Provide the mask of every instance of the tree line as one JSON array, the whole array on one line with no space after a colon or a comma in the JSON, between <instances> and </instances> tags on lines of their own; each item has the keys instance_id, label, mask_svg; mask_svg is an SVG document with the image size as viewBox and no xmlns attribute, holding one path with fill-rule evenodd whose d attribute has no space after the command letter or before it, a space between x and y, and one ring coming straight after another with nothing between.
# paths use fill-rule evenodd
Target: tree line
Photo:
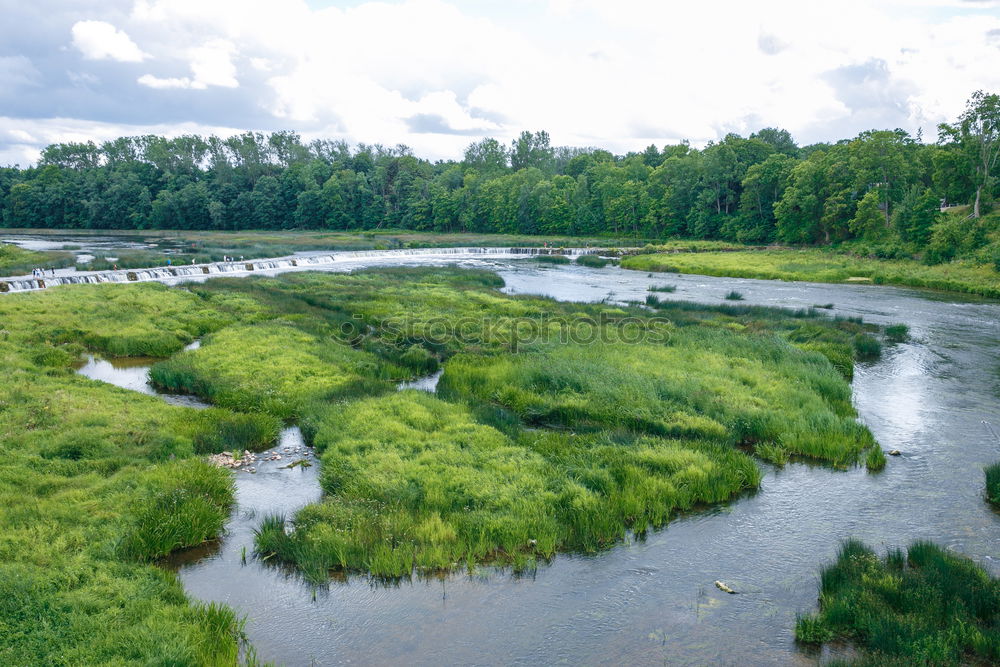
<instances>
[{"instance_id":1,"label":"tree line","mask_svg":"<svg viewBox=\"0 0 1000 667\"><path fill-rule=\"evenodd\" d=\"M37 166L0 168L0 198L4 227L96 229L399 229L556 235L630 235L641 238L684 237L763 243L825 244L845 240L896 241L918 247L929 245L942 202L970 205L972 218L984 214L999 193L995 173L1000 152L1000 96L977 91L956 122L939 125L937 143L928 144L902 130L872 130L838 142L799 147L787 131L768 127L745 137L732 134L699 150L683 142L619 156L598 148L553 147L546 132L524 132L508 146L490 137L469 145L461 161L430 161L418 158L405 146L360 145L353 149L343 141L316 140L305 144L295 132L247 133L232 137L123 137L103 143L62 143L45 147Z\"/></svg>"}]
</instances>

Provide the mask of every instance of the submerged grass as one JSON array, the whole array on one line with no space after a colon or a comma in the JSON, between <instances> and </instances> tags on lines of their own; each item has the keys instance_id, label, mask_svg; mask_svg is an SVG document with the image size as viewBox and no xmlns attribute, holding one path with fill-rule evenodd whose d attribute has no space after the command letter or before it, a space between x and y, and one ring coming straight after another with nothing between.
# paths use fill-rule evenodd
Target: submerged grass
<instances>
[{"instance_id":1,"label":"submerged grass","mask_svg":"<svg viewBox=\"0 0 1000 667\"><path fill-rule=\"evenodd\" d=\"M796 638L801 642L820 643L839 638L851 640L863 650L861 664L901 664L953 665L997 662L1000 658L1000 581L990 577L983 568L964 557L927 542L915 542L906 550L892 549L882 558L861 542L850 540L842 545L836 562L821 571L820 608L818 614L800 617L796 625Z\"/></svg>"}]
</instances>

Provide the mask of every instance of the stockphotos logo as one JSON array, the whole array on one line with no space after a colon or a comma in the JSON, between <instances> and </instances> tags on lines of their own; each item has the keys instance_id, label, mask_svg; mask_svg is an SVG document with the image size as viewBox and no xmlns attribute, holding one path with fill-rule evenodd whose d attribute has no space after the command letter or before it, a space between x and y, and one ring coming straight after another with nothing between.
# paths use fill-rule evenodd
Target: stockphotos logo
<instances>
[{"instance_id":1,"label":"stockphotos logo","mask_svg":"<svg viewBox=\"0 0 1000 667\"><path fill-rule=\"evenodd\" d=\"M621 343L630 344L667 342L674 325L669 319L661 317L638 317L610 312L602 312L593 316L557 316L542 314L531 317L498 318L494 317L465 317L457 318L437 317L426 319L401 317L372 322L356 314L352 320L343 322L339 328L337 339L353 345L361 344L367 336L377 331L382 340L421 345L430 349L462 348L469 347L503 348L515 350L540 344L554 343L583 345L598 343Z\"/></svg>"}]
</instances>

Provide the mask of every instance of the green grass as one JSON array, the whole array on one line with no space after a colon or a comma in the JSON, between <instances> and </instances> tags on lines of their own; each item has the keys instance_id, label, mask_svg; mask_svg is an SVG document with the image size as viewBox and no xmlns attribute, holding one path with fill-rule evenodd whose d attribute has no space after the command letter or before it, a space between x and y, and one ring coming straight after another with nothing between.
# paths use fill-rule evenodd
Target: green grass
<instances>
[{"instance_id":1,"label":"green grass","mask_svg":"<svg viewBox=\"0 0 1000 667\"><path fill-rule=\"evenodd\" d=\"M596 255L581 255L576 258L576 263L591 268L603 268L608 265L611 261L610 259Z\"/></svg>"},{"instance_id":2,"label":"green grass","mask_svg":"<svg viewBox=\"0 0 1000 667\"><path fill-rule=\"evenodd\" d=\"M535 255L531 258L537 262L545 264L562 265L568 264L572 261L564 255Z\"/></svg>"},{"instance_id":3,"label":"green grass","mask_svg":"<svg viewBox=\"0 0 1000 667\"><path fill-rule=\"evenodd\" d=\"M866 468L871 472L877 472L883 470L886 464L886 458L885 454L880 447L875 446L870 449L866 457Z\"/></svg>"},{"instance_id":4,"label":"green grass","mask_svg":"<svg viewBox=\"0 0 1000 667\"><path fill-rule=\"evenodd\" d=\"M853 344L856 358L863 361L869 361L877 359L881 356L882 350L881 343L874 337L869 334L863 333L859 333L854 337Z\"/></svg>"},{"instance_id":5,"label":"green grass","mask_svg":"<svg viewBox=\"0 0 1000 667\"><path fill-rule=\"evenodd\" d=\"M994 463L985 468L986 499L993 505L1000 506L1000 463Z\"/></svg>"},{"instance_id":6,"label":"green grass","mask_svg":"<svg viewBox=\"0 0 1000 667\"><path fill-rule=\"evenodd\" d=\"M746 250L747 246L724 241L710 240L695 240L673 239L675 240L660 241L645 245L641 250L641 254L664 253L687 253Z\"/></svg>"},{"instance_id":7,"label":"green grass","mask_svg":"<svg viewBox=\"0 0 1000 667\"><path fill-rule=\"evenodd\" d=\"M760 473L749 457L729 447L704 441L683 442L646 436L529 432L513 437L477 422L471 410L413 390L355 402L326 412L314 440L323 460L321 482L328 499L297 513L291 533L278 518L264 520L257 536L258 551L298 562L306 572L325 579L329 569L368 571L380 576L408 576L413 572L447 570L486 561L526 569L564 549L592 551L621 539L629 529L639 533L666 522L677 510L726 499L759 483Z\"/></svg>"},{"instance_id":8,"label":"green grass","mask_svg":"<svg viewBox=\"0 0 1000 667\"><path fill-rule=\"evenodd\" d=\"M672 293L676 291L676 285L661 285L657 286L652 284L647 290L651 292L655 292Z\"/></svg>"},{"instance_id":9,"label":"green grass","mask_svg":"<svg viewBox=\"0 0 1000 667\"><path fill-rule=\"evenodd\" d=\"M736 301L740 301L744 300L743 294L734 290L729 292L725 296L725 300Z\"/></svg>"},{"instance_id":10,"label":"green grass","mask_svg":"<svg viewBox=\"0 0 1000 667\"><path fill-rule=\"evenodd\" d=\"M227 301L213 298L211 309L204 300L181 290L143 285L119 285L7 295L0 299L0 369L5 387L0 397L0 663L7 665L148 663L234 665L245 639L241 620L226 606L191 604L176 577L153 563L174 549L198 544L219 534L232 502L231 474L198 461L195 454L234 448L263 449L275 440L280 426L276 419L215 409L201 411L168 405L159 399L84 378L72 370L81 352L146 354L175 352L191 339L232 320L218 311Z\"/></svg>"},{"instance_id":11,"label":"green grass","mask_svg":"<svg viewBox=\"0 0 1000 667\"><path fill-rule=\"evenodd\" d=\"M791 280L834 283L855 282L912 286L976 294L992 297L1000 297L1000 274L989 265L964 261L928 266L914 260L887 260L862 258L823 249L800 249L796 250L751 250L736 252L715 252L635 255L623 258L622 267L642 271L652 271L763 279Z\"/></svg>"},{"instance_id":12,"label":"green grass","mask_svg":"<svg viewBox=\"0 0 1000 667\"><path fill-rule=\"evenodd\" d=\"M909 327L904 324L897 324L886 326L884 331L887 340L891 342L906 342L909 338Z\"/></svg>"},{"instance_id":13,"label":"green grass","mask_svg":"<svg viewBox=\"0 0 1000 667\"><path fill-rule=\"evenodd\" d=\"M836 562L822 570L820 592L820 609L817 614L800 617L796 625L796 639L808 643L820 643L837 639L850 640L862 650L860 664L925 664L929 665L994 664L1000 659L1000 583L972 561L927 542L915 542L906 550L892 549L882 558L864 544L850 539L842 545Z\"/></svg>"},{"instance_id":14,"label":"green grass","mask_svg":"<svg viewBox=\"0 0 1000 667\"><path fill-rule=\"evenodd\" d=\"M846 465L874 442L869 431L855 422L849 387L822 355L801 351L776 338L747 336L730 331L681 329L673 333L667 345L625 344L551 346L538 354L483 358L461 356L449 361L437 389L441 395L459 400L493 403L512 412L531 426L587 430L620 429L665 437L714 439L731 445L768 443L779 446L791 453Z\"/></svg>"},{"instance_id":15,"label":"green grass","mask_svg":"<svg viewBox=\"0 0 1000 667\"><path fill-rule=\"evenodd\" d=\"M247 412L262 412L287 420L299 419L306 403L390 390L392 380L408 379L412 374L405 369L379 362L375 355L337 342L329 342L288 322L273 321L250 325L232 326L206 337L198 349L186 352L154 365L150 372L151 382L170 391L197 394L220 406Z\"/></svg>"},{"instance_id":16,"label":"green grass","mask_svg":"<svg viewBox=\"0 0 1000 667\"><path fill-rule=\"evenodd\" d=\"M262 449L274 441L283 420L296 420L323 456L324 501L298 512L287 535L283 517L261 525L256 548L296 563L311 578L323 579L331 568L394 576L496 563L524 571L562 551L591 552L664 524L681 511L727 500L759 484L761 472L739 443L778 464L799 453L847 466L869 444L871 435L854 423L848 386L853 336L873 331L859 321L825 319L816 313L720 303L713 306L658 302L654 308L571 303L502 294L496 274L443 267L386 269L349 274L293 273L274 278L218 279L180 289L155 284L105 285L5 295L0 301L0 564L0 664L153 662L162 656L179 664L232 664L243 637L241 623L225 608L191 605L174 577L154 565L164 554L217 537L233 502L230 474L201 463L197 456L223 450ZM219 407L197 411L84 378L72 371L83 353L168 357L153 370L160 385L205 396ZM393 382L432 371L445 364L441 397L394 391ZM568 325L603 333L592 345L565 342ZM642 344L625 342L636 333L648 336ZM198 350L182 351L195 338L203 339Z\"/></svg>"},{"instance_id":17,"label":"green grass","mask_svg":"<svg viewBox=\"0 0 1000 667\"><path fill-rule=\"evenodd\" d=\"M33 269L38 268L49 269L73 265L74 257L73 253L54 251L30 251L11 244L0 243L0 276L16 276L30 274Z\"/></svg>"},{"instance_id":18,"label":"green grass","mask_svg":"<svg viewBox=\"0 0 1000 667\"><path fill-rule=\"evenodd\" d=\"M222 253L176 253L166 254L152 250L111 250L102 252L102 256L95 256L91 261L76 263L76 269L82 271L101 271L115 269L131 269L168 266L168 260L171 266L186 265L193 263L205 263L213 261L222 261ZM111 256L115 259L106 259Z\"/></svg>"},{"instance_id":19,"label":"green grass","mask_svg":"<svg viewBox=\"0 0 1000 667\"><path fill-rule=\"evenodd\" d=\"M133 230L7 229L8 234L50 235L78 239L77 245L87 243L88 237L96 235L121 237L152 245L151 249L115 251L106 255L119 257L122 261L110 262L106 268L115 263L122 268L139 268L163 265L168 256L188 264L191 257L202 260L221 261L224 256L243 256L247 259L282 256L302 251L321 250L340 251L454 247L554 247L599 247L618 248L633 247L647 243L650 239L639 239L616 236L575 237L464 233L445 233L402 230L348 231L258 231L246 230L235 232L213 231ZM144 255L151 264L125 266ZM89 267L105 267L104 258L97 258ZM68 254L64 266L73 264L73 254ZM696 241L681 244L704 244ZM0 270L0 275L10 275ZM670 248L676 242L668 242Z\"/></svg>"}]
</instances>

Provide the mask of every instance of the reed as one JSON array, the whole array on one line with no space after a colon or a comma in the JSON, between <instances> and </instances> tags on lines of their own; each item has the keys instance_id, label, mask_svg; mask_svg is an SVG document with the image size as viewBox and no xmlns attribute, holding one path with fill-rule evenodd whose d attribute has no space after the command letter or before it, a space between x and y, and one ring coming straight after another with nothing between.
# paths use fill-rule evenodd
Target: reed
<instances>
[{"instance_id":1,"label":"reed","mask_svg":"<svg viewBox=\"0 0 1000 667\"><path fill-rule=\"evenodd\" d=\"M882 558L861 542L850 540L842 544L837 560L822 570L819 613L798 618L795 637L801 642L819 643L836 639L849 639L862 649L864 664L923 664L948 665L994 663L1000 658L1000 635L995 631L1000 617L1000 581L990 577L984 569L966 558L928 542L913 542L907 550L892 549Z\"/></svg>"},{"instance_id":2,"label":"reed","mask_svg":"<svg viewBox=\"0 0 1000 667\"><path fill-rule=\"evenodd\" d=\"M868 334L860 333L855 336L853 341L853 345L856 358L861 361L869 361L878 359L881 355L882 351L881 343L875 338Z\"/></svg>"},{"instance_id":3,"label":"reed","mask_svg":"<svg viewBox=\"0 0 1000 667\"><path fill-rule=\"evenodd\" d=\"M258 552L293 561L315 577L332 569L365 571L390 578L450 569L480 562L492 562L522 570L563 550L595 551L619 540L630 530L640 533L667 522L676 511L701 503L718 502L759 484L760 472L747 456L734 449L703 441L684 442L623 434L574 435L549 432L518 433L513 437L476 422L474 412L419 392L402 392L382 397L366 399L327 412L314 439L324 461L321 482L328 499L299 511L289 532L283 518L265 518L255 539Z\"/></svg>"},{"instance_id":4,"label":"reed","mask_svg":"<svg viewBox=\"0 0 1000 667\"><path fill-rule=\"evenodd\" d=\"M986 497L989 502L996 506L1000 506L1000 462L989 465L985 469L985 481Z\"/></svg>"},{"instance_id":5,"label":"reed","mask_svg":"<svg viewBox=\"0 0 1000 667\"><path fill-rule=\"evenodd\" d=\"M909 338L909 327L904 324L894 324L885 327L884 331L886 339L891 342L906 342Z\"/></svg>"}]
</instances>

